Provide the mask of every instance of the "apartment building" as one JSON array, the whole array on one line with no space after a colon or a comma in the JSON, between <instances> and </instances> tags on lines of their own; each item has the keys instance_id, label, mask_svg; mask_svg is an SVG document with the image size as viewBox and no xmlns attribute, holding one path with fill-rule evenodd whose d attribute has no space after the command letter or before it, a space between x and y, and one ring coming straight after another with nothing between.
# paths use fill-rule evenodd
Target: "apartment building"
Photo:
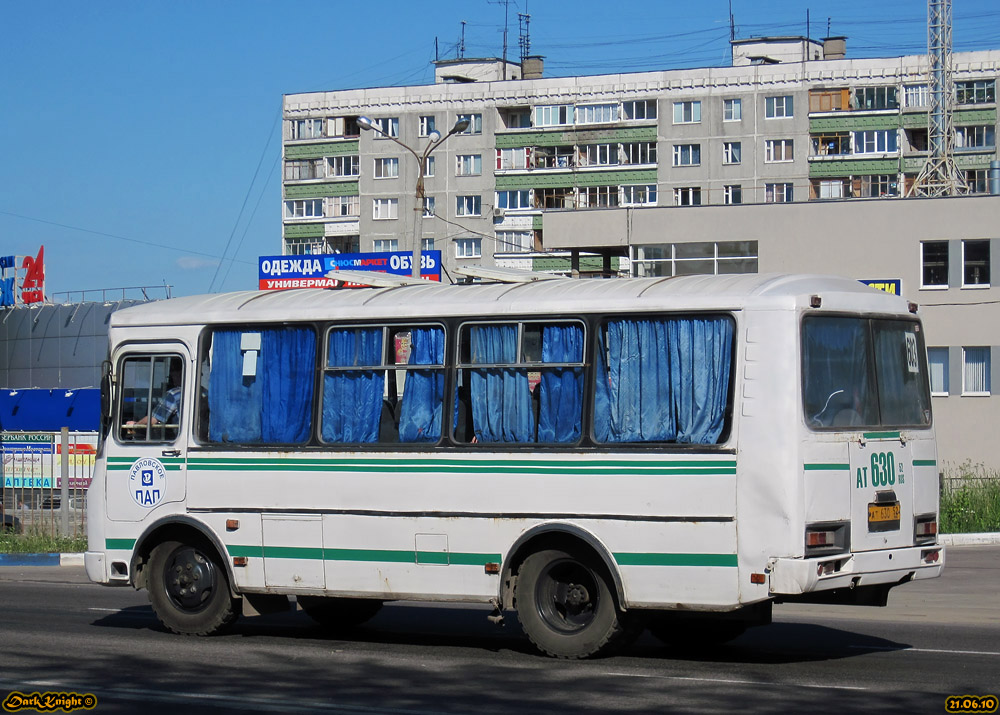
<instances>
[{"instance_id":1,"label":"apartment building","mask_svg":"<svg viewBox=\"0 0 1000 715\"><path fill-rule=\"evenodd\" d=\"M926 159L929 94L925 55L848 60L843 37L818 41L795 37L735 41L732 67L542 79L539 59L524 67L496 60L439 62L434 85L292 94L284 96L284 254L413 250L417 161L400 145L358 125L360 115L419 152L433 132L447 133L461 118L470 124L438 147L427 161L421 238L424 249L441 249L444 281L455 266L479 264L575 274L665 276L680 274L789 271L839 274L882 285L923 306L942 466L953 467L966 460L1000 469L1000 443L991 435L1000 413L1000 288L991 283L991 261L1000 249L1000 196L990 195L990 164L998 160L996 86L1000 70L1000 50L953 54L955 159L971 195L947 199L903 199ZM1000 168L996 168L993 191L1000 193Z\"/></svg>"}]
</instances>

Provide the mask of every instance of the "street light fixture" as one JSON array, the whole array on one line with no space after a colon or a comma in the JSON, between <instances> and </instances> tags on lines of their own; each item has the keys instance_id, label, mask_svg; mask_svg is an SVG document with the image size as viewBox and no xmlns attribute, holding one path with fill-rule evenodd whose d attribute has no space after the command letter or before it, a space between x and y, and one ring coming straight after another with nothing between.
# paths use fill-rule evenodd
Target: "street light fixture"
<instances>
[{"instance_id":1,"label":"street light fixture","mask_svg":"<svg viewBox=\"0 0 1000 715\"><path fill-rule=\"evenodd\" d=\"M367 131L372 130L391 140L408 151L416 159L418 174L415 190L415 201L414 240L412 254L412 270L411 275L415 278L421 278L420 268L422 257L422 223L425 193L424 185L426 162L431 153L447 139L454 134L465 131L470 125L470 119L459 119L448 133L443 136L438 131L433 131L428 135L429 142L421 153L386 132L371 119L364 116L359 116L356 121L361 129Z\"/></svg>"}]
</instances>

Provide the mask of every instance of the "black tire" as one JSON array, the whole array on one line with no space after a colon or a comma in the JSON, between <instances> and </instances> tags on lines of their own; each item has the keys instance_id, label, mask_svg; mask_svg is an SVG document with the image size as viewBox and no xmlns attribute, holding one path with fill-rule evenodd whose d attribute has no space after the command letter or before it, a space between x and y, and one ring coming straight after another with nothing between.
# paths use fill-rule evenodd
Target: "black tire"
<instances>
[{"instance_id":1,"label":"black tire","mask_svg":"<svg viewBox=\"0 0 1000 715\"><path fill-rule=\"evenodd\" d=\"M515 588L515 602L518 618L527 637L541 652L554 657L568 659L581 659L608 653L614 648L622 645L637 631L630 627L631 619L618 608L604 564L595 556L582 551L578 553L556 549L538 551L526 558L520 569Z\"/></svg>"},{"instance_id":2,"label":"black tire","mask_svg":"<svg viewBox=\"0 0 1000 715\"><path fill-rule=\"evenodd\" d=\"M666 644L680 648L709 648L724 644L741 636L749 626L747 622L733 619L687 618L673 614L659 614L649 618L647 625L653 635Z\"/></svg>"},{"instance_id":3,"label":"black tire","mask_svg":"<svg viewBox=\"0 0 1000 715\"><path fill-rule=\"evenodd\" d=\"M300 596L296 600L305 612L315 621L326 629L333 631L346 631L359 626L373 617L381 610L383 603L378 600L330 597Z\"/></svg>"},{"instance_id":4,"label":"black tire","mask_svg":"<svg viewBox=\"0 0 1000 715\"><path fill-rule=\"evenodd\" d=\"M238 618L237 601L231 596L226 572L213 548L201 541L184 542L178 541L165 541L154 548L149 559L149 575L147 583L151 605L157 617L169 631L187 635L210 635L220 631Z\"/></svg>"}]
</instances>

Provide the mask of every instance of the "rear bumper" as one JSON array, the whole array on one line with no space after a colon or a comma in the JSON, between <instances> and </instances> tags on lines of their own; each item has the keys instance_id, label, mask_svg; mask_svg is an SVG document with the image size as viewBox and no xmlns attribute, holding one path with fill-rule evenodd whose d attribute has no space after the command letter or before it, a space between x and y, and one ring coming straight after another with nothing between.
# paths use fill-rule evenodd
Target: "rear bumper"
<instances>
[{"instance_id":1,"label":"rear bumper","mask_svg":"<svg viewBox=\"0 0 1000 715\"><path fill-rule=\"evenodd\" d=\"M811 559L791 558L774 558L769 561L769 590L771 595L797 595L826 590L899 583L904 580L915 580L940 576L945 560L945 548L939 544L925 546L850 553Z\"/></svg>"}]
</instances>

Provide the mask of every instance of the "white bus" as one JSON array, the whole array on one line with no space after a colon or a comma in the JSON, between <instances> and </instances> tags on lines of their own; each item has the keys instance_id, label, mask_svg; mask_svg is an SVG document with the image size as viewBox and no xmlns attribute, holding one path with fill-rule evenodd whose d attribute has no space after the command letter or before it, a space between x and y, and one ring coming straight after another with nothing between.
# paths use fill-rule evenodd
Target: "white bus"
<instances>
[{"instance_id":1,"label":"white bus","mask_svg":"<svg viewBox=\"0 0 1000 715\"><path fill-rule=\"evenodd\" d=\"M178 634L211 634L243 615L297 606L327 626L351 627L373 616L386 600L492 603L494 621L514 609L529 639L549 656L581 658L608 651L648 626L659 638L725 641L770 620L772 603L794 600L885 606L890 587L941 574L945 551L937 543L938 475L923 331L914 304L847 279L818 276L740 275L608 280L544 280L533 282L237 293L173 299L118 311L111 318L105 433L89 495L87 572L98 583L146 588L158 619Z\"/></svg>"}]
</instances>

